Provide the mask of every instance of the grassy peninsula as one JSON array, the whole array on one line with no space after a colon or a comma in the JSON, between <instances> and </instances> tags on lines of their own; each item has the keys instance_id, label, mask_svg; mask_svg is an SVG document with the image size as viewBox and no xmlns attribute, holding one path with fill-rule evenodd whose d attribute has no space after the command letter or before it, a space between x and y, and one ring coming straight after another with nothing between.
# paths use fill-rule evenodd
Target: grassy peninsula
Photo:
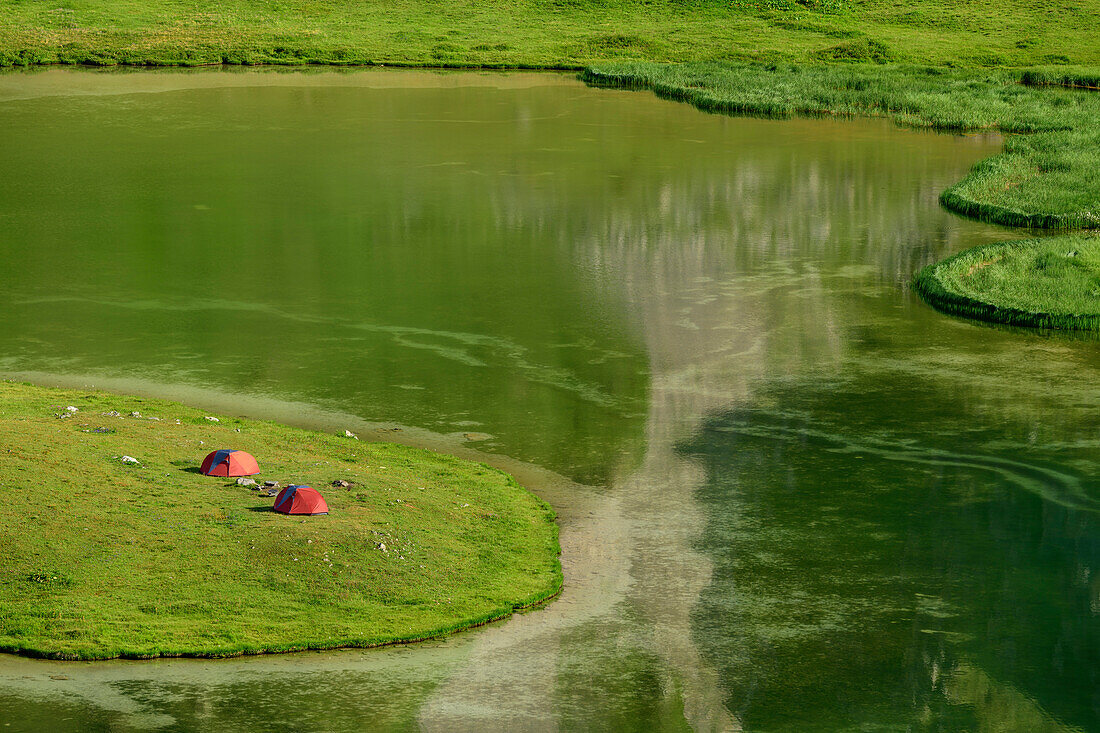
<instances>
[{"instance_id":1,"label":"grassy peninsula","mask_svg":"<svg viewBox=\"0 0 1100 733\"><path fill-rule=\"evenodd\" d=\"M924 297L937 308L946 312L979 320L1031 327L1100 331L1100 236L1077 234L1068 236L998 243L971 248L925 268L917 275L917 284Z\"/></svg>"},{"instance_id":2,"label":"grassy peninsula","mask_svg":"<svg viewBox=\"0 0 1100 733\"><path fill-rule=\"evenodd\" d=\"M217 656L383 644L429 638L496 619L557 594L562 582L553 511L507 475L490 467L418 449L309 432L271 423L221 417L170 402L85 391L64 391L5 382L0 383L0 426L5 436L0 462L5 508L0 530L5 562L0 571L0 651L63 659L144 658L162 656ZM208 451L222 447L245 449L258 457L262 473L254 479L309 484L322 490L332 513L314 518L271 513L272 499L231 480L202 476L195 469ZM137 465L121 462L123 455L139 459Z\"/></svg>"}]
</instances>

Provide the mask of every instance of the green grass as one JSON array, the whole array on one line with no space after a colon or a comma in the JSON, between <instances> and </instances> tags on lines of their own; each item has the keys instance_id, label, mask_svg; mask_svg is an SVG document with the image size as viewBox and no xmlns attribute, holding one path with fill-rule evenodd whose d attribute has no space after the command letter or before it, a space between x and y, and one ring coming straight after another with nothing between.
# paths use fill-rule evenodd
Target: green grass
<instances>
[{"instance_id":1,"label":"green grass","mask_svg":"<svg viewBox=\"0 0 1100 733\"><path fill-rule=\"evenodd\" d=\"M63 659L142 658L161 656L216 656L382 644L428 638L494 620L555 595L562 584L553 511L503 472L478 464L399 445L363 442L268 423L222 417L215 424L203 412L170 402L0 382L0 483L5 503L0 528L0 651ZM268 511L273 501L229 480L202 476L195 471L206 452L222 446L244 449L258 457L263 473L256 479L309 484L322 490L331 511L327 517L291 517ZM330 486L335 478L352 482L348 489ZM122 464L122 454L140 459L140 465ZM69 404L80 411L59 419Z\"/></svg>"},{"instance_id":2,"label":"green grass","mask_svg":"<svg viewBox=\"0 0 1100 733\"><path fill-rule=\"evenodd\" d=\"M1079 0L1073 3L1005 0L992 7L988 2L943 0L898 3L891 0L486 0L364 0L337 3L327 0L59 0L7 0L0 4L0 64L67 63L185 65L228 63L257 64L399 64L453 66L579 68L595 62L619 59L660 61L751 60L804 63L823 60L895 62L981 66L1100 63L1100 0Z\"/></svg>"},{"instance_id":3,"label":"green grass","mask_svg":"<svg viewBox=\"0 0 1100 733\"><path fill-rule=\"evenodd\" d=\"M972 248L924 268L916 277L915 284L922 297L937 308L946 312L980 320L1030 327L1085 330L1100 330L1100 235L1076 234L1067 236L990 244Z\"/></svg>"}]
</instances>

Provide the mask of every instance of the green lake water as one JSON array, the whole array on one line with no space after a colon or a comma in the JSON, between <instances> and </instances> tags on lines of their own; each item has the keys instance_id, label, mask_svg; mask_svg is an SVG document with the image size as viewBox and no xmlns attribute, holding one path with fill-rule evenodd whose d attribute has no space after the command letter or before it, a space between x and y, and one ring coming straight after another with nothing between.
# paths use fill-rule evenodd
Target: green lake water
<instances>
[{"instance_id":1,"label":"green lake water","mask_svg":"<svg viewBox=\"0 0 1100 733\"><path fill-rule=\"evenodd\" d=\"M1021 235L947 214L936 195L1000 145L996 138L906 131L879 120L755 120L714 116L643 93L588 89L569 75L356 71L49 72L0 75L0 371L9 377L175 398L215 410L435 447L509 468L560 512L566 592L547 607L447 640L409 647L217 661L179 660L67 664L0 657L0 724L3 730L399 730L1100 731L1100 346L1094 341L978 326L932 312L908 287L920 266L968 246Z\"/></svg>"}]
</instances>

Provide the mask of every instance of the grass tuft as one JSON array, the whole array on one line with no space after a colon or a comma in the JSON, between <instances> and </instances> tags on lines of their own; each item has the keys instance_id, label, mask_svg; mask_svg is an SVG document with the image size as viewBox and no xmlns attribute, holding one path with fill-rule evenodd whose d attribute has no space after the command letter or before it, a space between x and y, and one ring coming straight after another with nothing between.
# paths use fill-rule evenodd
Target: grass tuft
<instances>
[{"instance_id":1,"label":"grass tuft","mask_svg":"<svg viewBox=\"0 0 1100 733\"><path fill-rule=\"evenodd\" d=\"M826 61L836 61L885 64L897 60L896 56L886 44L873 39L859 39L842 43L822 50L814 54L815 59Z\"/></svg>"}]
</instances>

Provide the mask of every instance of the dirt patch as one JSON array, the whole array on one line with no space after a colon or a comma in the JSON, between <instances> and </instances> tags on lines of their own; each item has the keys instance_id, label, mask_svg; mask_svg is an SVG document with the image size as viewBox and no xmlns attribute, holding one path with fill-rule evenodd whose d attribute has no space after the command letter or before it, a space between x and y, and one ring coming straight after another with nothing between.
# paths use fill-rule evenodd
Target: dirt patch
<instances>
[{"instance_id":1,"label":"dirt patch","mask_svg":"<svg viewBox=\"0 0 1100 733\"><path fill-rule=\"evenodd\" d=\"M970 277L977 271L993 264L1003 259L1003 256L999 255L991 259L976 263L970 266L964 276L965 277Z\"/></svg>"}]
</instances>

